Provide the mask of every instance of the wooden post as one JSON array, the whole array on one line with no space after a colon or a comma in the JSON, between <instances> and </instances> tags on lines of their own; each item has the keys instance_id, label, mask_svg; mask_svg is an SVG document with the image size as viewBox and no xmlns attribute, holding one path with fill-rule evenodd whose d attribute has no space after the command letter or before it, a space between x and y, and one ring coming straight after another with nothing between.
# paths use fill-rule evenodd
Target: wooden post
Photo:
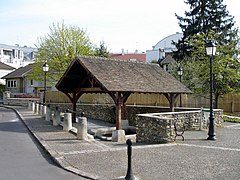
<instances>
[{"instance_id":1,"label":"wooden post","mask_svg":"<svg viewBox=\"0 0 240 180\"><path fill-rule=\"evenodd\" d=\"M121 130L122 129L121 124L121 105L122 107L121 98L121 93L118 93L118 96L116 110L116 130Z\"/></svg>"},{"instance_id":2,"label":"wooden post","mask_svg":"<svg viewBox=\"0 0 240 180\"><path fill-rule=\"evenodd\" d=\"M169 102L170 112L174 112L174 104L179 94L178 93L176 94L171 93L169 94L170 93L165 93L164 95L167 99Z\"/></svg>"}]
</instances>

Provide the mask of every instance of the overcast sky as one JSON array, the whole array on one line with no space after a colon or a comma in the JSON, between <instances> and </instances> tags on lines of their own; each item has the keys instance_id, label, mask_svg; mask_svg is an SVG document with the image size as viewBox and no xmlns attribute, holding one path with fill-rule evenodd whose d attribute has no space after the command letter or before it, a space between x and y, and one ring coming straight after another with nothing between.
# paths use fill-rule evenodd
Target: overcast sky
<instances>
[{"instance_id":1,"label":"overcast sky","mask_svg":"<svg viewBox=\"0 0 240 180\"><path fill-rule=\"evenodd\" d=\"M37 38L47 35L50 31L49 28L52 24L64 21L66 25L72 25L77 26L86 30L92 42L99 45L99 41L104 41L108 48L112 52L121 52L122 47L129 52L134 52L137 48L140 53L150 49L158 42L166 36L182 31L180 30L175 14L183 15L188 6L184 4L184 0L116 0L4 0L0 0L0 43L11 45L19 44L21 46L25 45L34 47L37 42ZM240 27L240 13L239 9L240 5L240 0L224 0L224 4L227 4L227 9L231 15L235 16L236 26Z\"/></svg>"}]
</instances>

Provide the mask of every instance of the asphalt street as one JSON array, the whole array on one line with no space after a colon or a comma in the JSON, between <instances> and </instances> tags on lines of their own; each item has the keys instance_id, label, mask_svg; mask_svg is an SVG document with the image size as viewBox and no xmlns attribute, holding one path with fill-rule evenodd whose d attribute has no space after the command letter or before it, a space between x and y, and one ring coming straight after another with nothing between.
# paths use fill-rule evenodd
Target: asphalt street
<instances>
[{"instance_id":1,"label":"asphalt street","mask_svg":"<svg viewBox=\"0 0 240 180\"><path fill-rule=\"evenodd\" d=\"M9 109L3 108L0 107L0 170L0 179L3 180L64 180L68 179L75 180L84 179L84 178L62 169L56 165L45 151L39 145L31 136L24 124L19 119L16 115L15 112Z\"/></svg>"},{"instance_id":2,"label":"asphalt street","mask_svg":"<svg viewBox=\"0 0 240 180\"><path fill-rule=\"evenodd\" d=\"M0 143L3 144L12 141L13 143L7 151L13 151L8 153L8 156L20 153L21 156L19 162L7 165L10 168L3 173L4 177L14 174L13 178L6 179L16 179L18 172L16 169L19 167L21 171L27 174L24 179L77 179L73 174L68 174L66 170L70 171L84 177L101 180L120 179L126 175L127 169L127 151L126 144L117 143L109 141L103 141L95 138L94 140L78 140L74 132L63 131L62 126L53 126L51 121L47 121L42 117L35 113L25 107L15 107L7 107L18 113L24 123L31 133L41 144L41 145L64 170L62 171L47 159L42 151L32 141L25 128L17 122L15 116L9 117L7 121L1 120L0 127ZM187 180L191 179L198 180L208 179L215 180L235 180L240 179L240 123L224 123L224 127L215 129L217 140L213 141L207 140L207 129L200 131L187 131L184 133L185 141L178 137L175 143L157 144L133 143L132 161L133 171L135 176L142 180ZM0 118L10 115L10 111L6 111L6 114L1 114ZM16 124L13 129L7 130L11 123ZM4 138L8 132L13 139ZM11 149L16 146L17 147L18 153ZM46 177L39 177L45 173L50 175ZM1 162L0 169L4 168L4 163ZM31 172L34 178L30 177L27 173ZM22 170L21 163L27 167ZM19 157L14 157L11 161L15 161ZM15 168L10 166L16 164ZM22 178L25 175L19 174ZM27 138L20 137L24 135Z\"/></svg>"}]
</instances>

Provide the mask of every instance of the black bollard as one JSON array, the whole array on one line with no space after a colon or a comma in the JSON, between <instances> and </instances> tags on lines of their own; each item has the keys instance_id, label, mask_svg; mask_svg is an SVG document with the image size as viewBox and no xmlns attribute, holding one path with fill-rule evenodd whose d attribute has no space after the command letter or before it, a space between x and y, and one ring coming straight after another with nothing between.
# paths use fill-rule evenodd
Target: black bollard
<instances>
[{"instance_id":1,"label":"black bollard","mask_svg":"<svg viewBox=\"0 0 240 180\"><path fill-rule=\"evenodd\" d=\"M85 113L83 112L81 112L80 117L84 117Z\"/></svg>"},{"instance_id":2,"label":"black bollard","mask_svg":"<svg viewBox=\"0 0 240 180\"><path fill-rule=\"evenodd\" d=\"M132 171L131 161L132 151L132 142L129 138L126 142L126 143L128 147L127 146L128 161L128 166L127 173L125 179L128 180L133 180L135 179Z\"/></svg>"}]
</instances>

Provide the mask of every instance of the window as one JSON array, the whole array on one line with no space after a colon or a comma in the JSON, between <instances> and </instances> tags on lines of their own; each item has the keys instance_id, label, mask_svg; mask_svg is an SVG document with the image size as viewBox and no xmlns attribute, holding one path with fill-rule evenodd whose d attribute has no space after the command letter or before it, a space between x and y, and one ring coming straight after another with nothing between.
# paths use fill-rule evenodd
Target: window
<instances>
[{"instance_id":1,"label":"window","mask_svg":"<svg viewBox=\"0 0 240 180\"><path fill-rule=\"evenodd\" d=\"M18 50L18 59L22 58L21 57L21 52L22 51Z\"/></svg>"},{"instance_id":2,"label":"window","mask_svg":"<svg viewBox=\"0 0 240 180\"><path fill-rule=\"evenodd\" d=\"M17 83L16 80L11 80L7 81L7 87L9 88L13 88L17 87Z\"/></svg>"},{"instance_id":3,"label":"window","mask_svg":"<svg viewBox=\"0 0 240 180\"><path fill-rule=\"evenodd\" d=\"M30 80L30 84L32 87L33 83L33 80Z\"/></svg>"}]
</instances>

